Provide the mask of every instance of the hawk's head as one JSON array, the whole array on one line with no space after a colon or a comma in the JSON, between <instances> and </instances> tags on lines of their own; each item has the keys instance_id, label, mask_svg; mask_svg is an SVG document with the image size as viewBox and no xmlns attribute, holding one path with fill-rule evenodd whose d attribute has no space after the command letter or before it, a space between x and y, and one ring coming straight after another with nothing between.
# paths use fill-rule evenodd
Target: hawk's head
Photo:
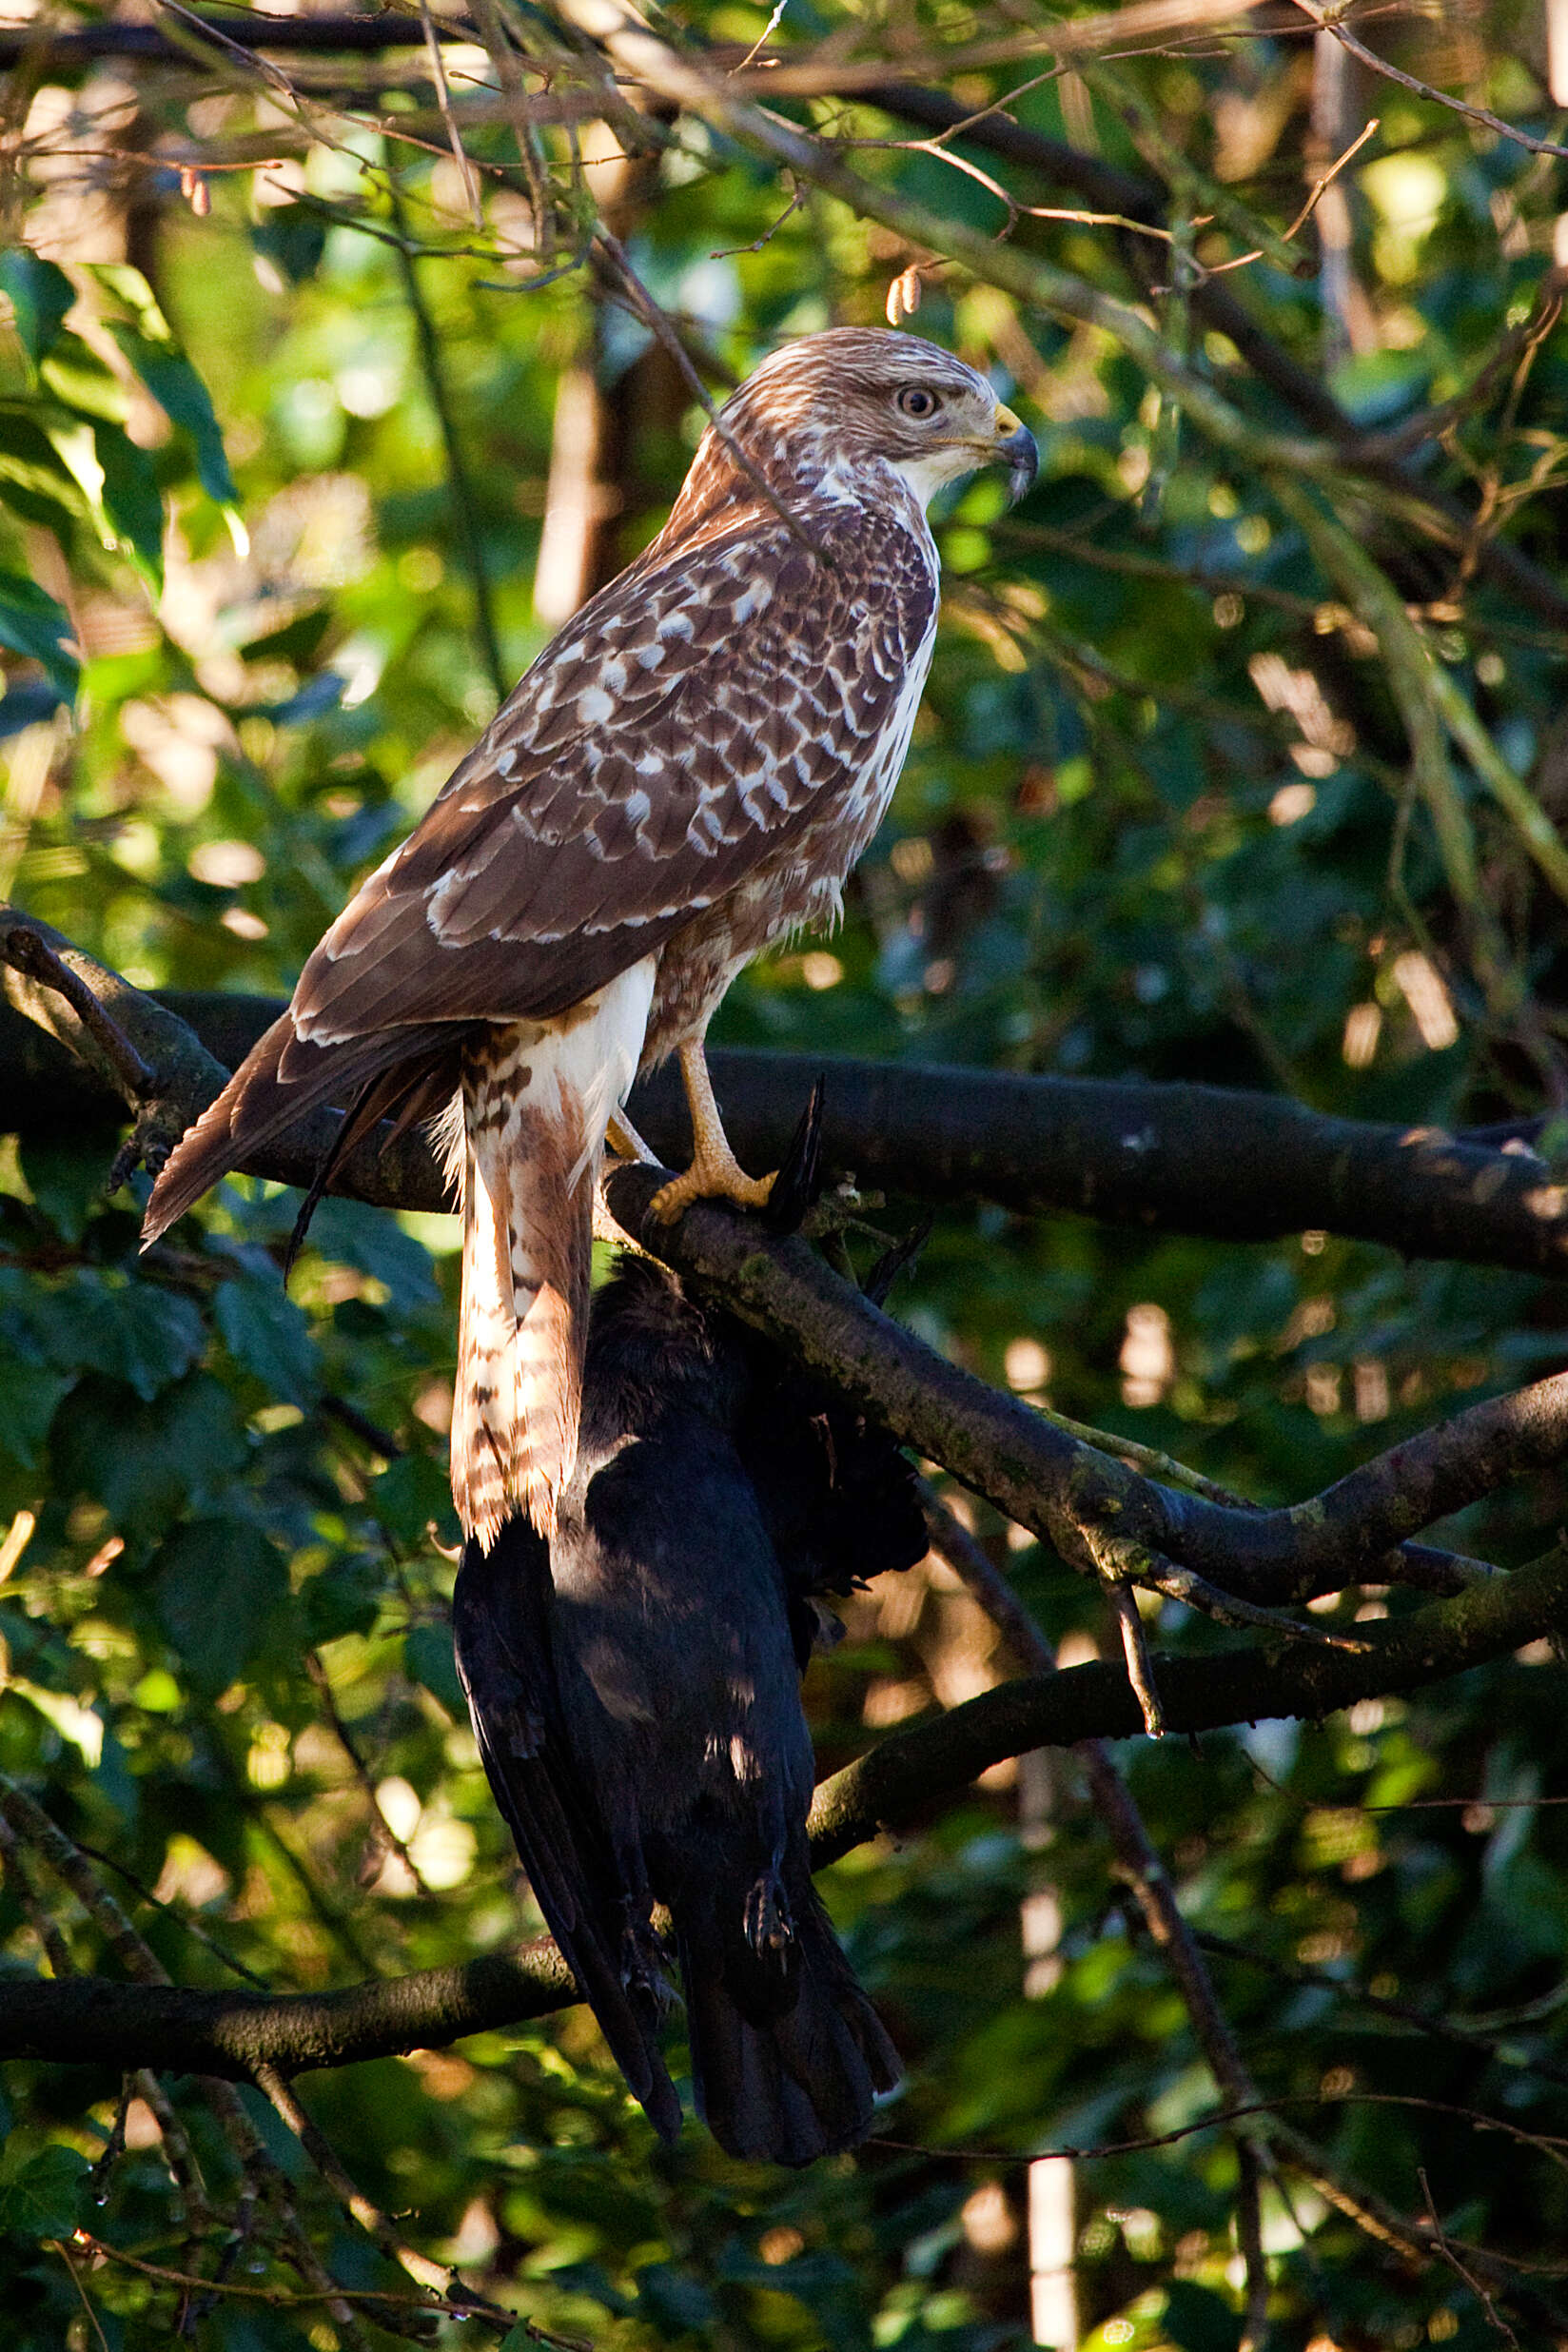
<instances>
[{"instance_id":1,"label":"hawk's head","mask_svg":"<svg viewBox=\"0 0 1568 2352\"><path fill-rule=\"evenodd\" d=\"M809 488L830 473L849 479L892 468L924 506L942 485L994 462L1008 466L1012 499L1021 498L1035 479L1039 456L1032 437L980 373L930 342L900 332L842 328L803 337L770 356L725 405L721 420L752 461L779 487Z\"/></svg>"}]
</instances>

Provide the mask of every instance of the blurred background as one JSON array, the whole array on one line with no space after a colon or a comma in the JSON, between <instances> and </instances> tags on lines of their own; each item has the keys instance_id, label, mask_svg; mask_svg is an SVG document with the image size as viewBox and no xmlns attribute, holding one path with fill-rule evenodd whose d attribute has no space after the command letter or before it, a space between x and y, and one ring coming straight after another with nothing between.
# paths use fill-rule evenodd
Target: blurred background
<instances>
[{"instance_id":1,"label":"blurred background","mask_svg":"<svg viewBox=\"0 0 1568 2352\"><path fill-rule=\"evenodd\" d=\"M1040 439L1040 485L1017 512L983 479L938 512L947 597L934 673L891 817L852 884L842 932L776 953L735 985L715 1032L721 1044L1270 1090L1326 1113L1421 1126L1536 1120L1548 1156L1568 1097L1562 852L1568 350L1559 323L1567 76L1536 0L1358 10L1359 56L1297 5L1060 17L1039 5L689 4L650 21L770 118L813 131L872 194L858 206L783 167L740 127L607 76L571 14L490 0L471 15L225 17L220 39L176 6L26 10L10 0L0 96L0 751L2 892L147 989L282 995L343 899L418 815L552 631L660 526L714 401L781 340L833 323L903 324L982 366ZM539 1931L469 1736L446 1636L456 1225L329 1202L286 1297L277 1269L293 1197L239 1180L139 1266L133 1192L103 1197L114 1137L12 1086L0 1158L0 1765L65 1826L177 1982L300 1990L462 1960ZM660 2157L583 2012L307 2081L304 2100L362 2185L414 2244L545 2325L606 2345L1233 2348L1240 2332L1235 2146L1219 2133L1030 2173L1031 2153L1174 2131L1215 2104L1186 2009L1137 1926L1068 1755L1004 1764L938 1818L837 1863L824 1889L911 2068L880 2144L796 2179L728 2163L698 2131ZM1415 1701L1119 1752L1265 2095L1297 2100L1342 2176L1545 2274L1510 2322L1450 2263L1404 2263L1289 2168L1264 2190L1273 2343L1292 2351L1562 2342L1549 2274L1568 2262L1561 2142L1568 2048L1565 1710L1542 1645ZM1166 1451L1259 1502L1299 1499L1409 1430L1562 1361L1561 1293L1532 1277L1404 1261L1320 1232L1242 1245L979 1208L944 1211L893 1308L956 1362L1034 1401ZM380 2343L387 2315L289 2305L288 2215L339 2281L413 2291L348 2221L260 2098L244 2103L281 2179L264 2192L191 2084L121 2083L63 2057L15 2070L0 2190L10 2340L19 2347ZM850 1606L848 1637L809 1680L821 1769L1018 1671L988 1617L939 1558ZM8 1836L0 1909L3 1967L114 1970L105 1922ZM1095 1594L958 1491L947 1499L1069 1661L1116 1651ZM1463 1550L1521 1561L1553 1540L1568 1494L1548 1480L1444 1531ZM265 2288L249 2302L59 2249L80 2224L166 2269ZM1098 298L1131 306L1171 365L1146 367ZM1159 1644L1201 1651L1226 1637L1166 1603ZM1343 1622L1407 1605L1366 1587L1327 1605ZM986 281L979 240L1040 281ZM920 1205L892 1198L868 1222L896 1236Z\"/></svg>"}]
</instances>

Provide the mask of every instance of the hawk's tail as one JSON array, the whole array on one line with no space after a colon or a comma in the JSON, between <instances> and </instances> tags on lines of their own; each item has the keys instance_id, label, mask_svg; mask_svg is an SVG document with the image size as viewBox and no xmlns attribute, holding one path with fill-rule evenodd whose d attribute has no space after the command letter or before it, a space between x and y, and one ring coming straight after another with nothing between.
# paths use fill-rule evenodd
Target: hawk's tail
<instances>
[{"instance_id":1,"label":"hawk's tail","mask_svg":"<svg viewBox=\"0 0 1568 2352\"><path fill-rule=\"evenodd\" d=\"M461 1526L487 1553L507 1518L523 1512L545 1536L553 1532L556 1503L575 1465L591 1263L593 1193L602 1138L585 1133L584 1106L564 1081L549 1036L533 1024L488 1030L465 1057L461 1092L466 1151L461 1309L451 1444L452 1490Z\"/></svg>"},{"instance_id":2,"label":"hawk's tail","mask_svg":"<svg viewBox=\"0 0 1568 2352\"><path fill-rule=\"evenodd\" d=\"M642 1043L652 979L651 962L625 974L558 1023L522 1022L487 1028L471 1042L463 1062L464 1233L457 1372L451 1437L451 1487L461 1526L487 1553L507 1518L522 1513L547 1538L576 1462L591 1270L593 1205L608 1119L629 1088Z\"/></svg>"}]
</instances>

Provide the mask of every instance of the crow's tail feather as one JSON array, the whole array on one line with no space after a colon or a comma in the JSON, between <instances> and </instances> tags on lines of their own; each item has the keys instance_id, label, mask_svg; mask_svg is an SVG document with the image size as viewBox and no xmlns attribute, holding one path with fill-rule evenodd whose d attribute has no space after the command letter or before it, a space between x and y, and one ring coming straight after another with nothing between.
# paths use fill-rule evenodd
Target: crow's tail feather
<instances>
[{"instance_id":1,"label":"crow's tail feather","mask_svg":"<svg viewBox=\"0 0 1568 2352\"><path fill-rule=\"evenodd\" d=\"M892 2045L848 1963L803 1865L790 1872L786 1942L776 1950L758 1950L757 1915L774 1907L765 1898L736 1901L733 1882L688 1888L675 1922L687 2000L696 2103L717 2142L733 2156L799 2166L856 2145L870 2130L876 2095L896 2087L901 2069Z\"/></svg>"},{"instance_id":2,"label":"crow's tail feather","mask_svg":"<svg viewBox=\"0 0 1568 2352\"><path fill-rule=\"evenodd\" d=\"M526 1519L512 1519L487 1556L475 1539L467 1543L452 1598L455 1656L487 1776L544 1917L629 2086L666 2143L678 2138L682 2111L658 2047L663 1988L647 1969L629 1970L619 1881L598 1816L585 1801L562 1745L550 1638L551 1579L547 1547Z\"/></svg>"}]
</instances>

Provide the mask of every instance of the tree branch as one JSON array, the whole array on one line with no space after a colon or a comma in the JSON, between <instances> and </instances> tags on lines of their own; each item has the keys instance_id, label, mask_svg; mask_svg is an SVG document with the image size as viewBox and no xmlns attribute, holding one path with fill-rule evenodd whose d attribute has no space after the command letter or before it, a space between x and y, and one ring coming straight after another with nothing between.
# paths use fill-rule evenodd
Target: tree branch
<instances>
[{"instance_id":1,"label":"tree branch","mask_svg":"<svg viewBox=\"0 0 1568 2352\"><path fill-rule=\"evenodd\" d=\"M428 2048L547 2013L577 2000L576 1987L553 1945L541 1939L505 1955L321 1994L267 1997L76 1976L61 1983L7 1976L0 2007L0 2059L32 2058L251 2079L260 2065L287 2075ZM1366 1697L1406 1691L1500 1657L1557 1627L1568 1603L1568 1547L1560 1547L1527 1568L1399 1620L1369 1627L1366 1654L1300 1650L1271 1660L1247 1648L1203 1658L1158 1656L1156 1663L1168 1729L1192 1733L1271 1716L1320 1716ZM957 1707L937 1720L897 1733L819 1787L813 1814L813 1862L820 1868L885 1829L907 1823L1000 1760L1036 1748L1135 1735L1141 1720L1136 1697L1120 1671L1097 1663L1013 1681Z\"/></svg>"},{"instance_id":2,"label":"tree branch","mask_svg":"<svg viewBox=\"0 0 1568 2352\"><path fill-rule=\"evenodd\" d=\"M1190 1734L1280 1716L1320 1718L1366 1695L1404 1692L1510 1653L1554 1629L1568 1599L1568 1546L1560 1546L1514 1575L1388 1623L1369 1625L1366 1656L1315 1649L1267 1660L1252 1648L1203 1658L1158 1656L1156 1664L1168 1731ZM812 1816L813 1862L820 1868L887 1828L901 1826L998 1762L1034 1748L1135 1736L1142 1727L1138 1702L1122 1671L1105 1664L1088 1664L1009 1682L952 1709L937 1721L892 1734L818 1788Z\"/></svg>"},{"instance_id":3,"label":"tree branch","mask_svg":"<svg viewBox=\"0 0 1568 2352\"><path fill-rule=\"evenodd\" d=\"M801 1241L771 1238L754 1222L701 1205L672 1230L648 1220L658 1172L624 1166L610 1177L610 1203L622 1226L674 1264L715 1284L734 1308L872 1412L885 1426L1046 1538L1081 1573L1161 1583L1172 1561L1242 1599L1270 1607L1400 1570L1389 1555L1426 1526L1522 1475L1556 1461L1568 1437L1568 1375L1559 1375L1474 1407L1377 1456L1321 1495L1289 1508L1251 1511L1162 1485L1020 1401L994 1391L942 1358L836 1277ZM156 1073L145 1119L178 1129L210 1097L215 1064L172 1014L80 955L81 978L113 991L116 1020ZM345 1190L403 1205L439 1205L433 1164L425 1147L407 1139L378 1162L367 1149L350 1163ZM330 1113L256 1161L254 1171L305 1183L335 1127ZM1477 1157L1505 1186L1516 1165L1508 1154L1485 1152ZM1213 1127L1238 1158L1237 1120L1217 1115ZM1427 1582L1445 1563L1422 1553L1414 1580ZM1558 1188L1538 1186L1552 1216L1563 1211ZM1247 1099L1212 1096L1215 1108ZM76 954L54 933L50 945Z\"/></svg>"},{"instance_id":4,"label":"tree branch","mask_svg":"<svg viewBox=\"0 0 1568 2352\"><path fill-rule=\"evenodd\" d=\"M1399 1573L1390 1557L1408 1537L1530 1470L1553 1466L1568 1440L1568 1373L1472 1407L1372 1459L1308 1501L1269 1511L1229 1507L1147 1479L1020 1400L994 1390L946 1360L842 1281L800 1240L770 1237L752 1220L702 1204L669 1229L648 1215L661 1172L625 1166L610 1175L606 1195L621 1226L667 1263L715 1286L733 1311L772 1337L899 1438L1053 1544L1069 1565L1098 1578L1155 1576L1172 1558L1241 1598L1276 1605Z\"/></svg>"},{"instance_id":5,"label":"tree branch","mask_svg":"<svg viewBox=\"0 0 1568 2352\"><path fill-rule=\"evenodd\" d=\"M717 1049L709 1055L728 1130L744 1163L778 1165L815 1076L826 1068L823 1164L866 1185L936 1203L988 1200L1022 1216L1082 1212L1104 1222L1247 1243L1320 1229L1421 1256L1551 1275L1568 1271L1568 1196L1531 1152L1468 1143L1439 1130L1330 1117L1284 1098L1193 1085L1088 1080L813 1055ZM147 995L69 950L157 1076L161 1128L171 1143L284 1007L280 999L215 993ZM111 1109L118 1089L110 1073L54 1051L0 1005L0 1131L44 1133ZM379 1156L372 1145L354 1155L334 1188L381 1205L431 1209L450 1205L435 1156L417 1134ZM667 1164L678 1166L691 1142L678 1078L668 1069L639 1084L628 1107L636 1125ZM338 1124L323 1112L258 1156L248 1172L306 1186ZM86 1043L36 990L14 1007L84 1056ZM61 951L69 945L43 924L30 926ZM0 924L31 920L0 908Z\"/></svg>"}]
</instances>

